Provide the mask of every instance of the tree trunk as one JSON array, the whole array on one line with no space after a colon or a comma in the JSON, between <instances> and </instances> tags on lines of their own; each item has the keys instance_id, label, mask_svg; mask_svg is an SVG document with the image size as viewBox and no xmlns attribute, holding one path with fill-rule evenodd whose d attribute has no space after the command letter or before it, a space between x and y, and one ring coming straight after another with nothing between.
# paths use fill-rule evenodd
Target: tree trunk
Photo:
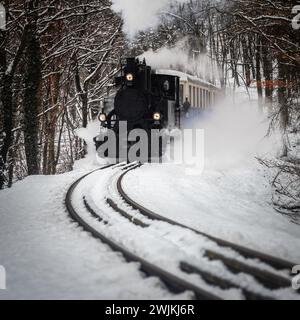
<instances>
[{"instance_id":1,"label":"tree trunk","mask_svg":"<svg viewBox=\"0 0 300 320\"><path fill-rule=\"evenodd\" d=\"M284 60L280 57L278 60L278 78L279 76L278 83L278 101L280 120L280 125L283 132L282 135L282 152L281 156L286 157L288 153L288 139L286 131L289 124L289 113L286 96L287 88L286 83L287 85L286 78L286 68L284 64Z\"/></svg>"},{"instance_id":2,"label":"tree trunk","mask_svg":"<svg viewBox=\"0 0 300 320\"><path fill-rule=\"evenodd\" d=\"M40 44L37 35L37 12L36 14L37 1L33 1L29 3L29 19L31 19L29 26L27 37L26 59L27 63L25 75L24 109L24 135L25 149L28 173L30 175L37 174L39 173L38 150L38 128L39 124L38 120L39 104L39 91L41 80L41 67Z\"/></svg>"},{"instance_id":3,"label":"tree trunk","mask_svg":"<svg viewBox=\"0 0 300 320\"><path fill-rule=\"evenodd\" d=\"M258 101L258 105L261 110L263 105L262 101L262 97L263 93L262 86L261 67L261 43L259 35L257 38L256 47L256 52L255 56L256 64L256 79L257 85Z\"/></svg>"},{"instance_id":4,"label":"tree trunk","mask_svg":"<svg viewBox=\"0 0 300 320\"><path fill-rule=\"evenodd\" d=\"M87 127L88 119L88 100L87 93L83 93L81 94L82 106L82 124L83 128L85 128Z\"/></svg>"},{"instance_id":5,"label":"tree trunk","mask_svg":"<svg viewBox=\"0 0 300 320\"><path fill-rule=\"evenodd\" d=\"M60 75L58 72L53 74L50 77L50 90L51 102L51 106L53 109L49 112L48 117L49 115L49 127L47 128L48 148L48 163L47 168L48 166L47 174L55 174L56 172L56 167L55 146L55 142L56 130L58 115L57 117L58 112L58 108L56 106L58 102L59 90Z\"/></svg>"},{"instance_id":6,"label":"tree trunk","mask_svg":"<svg viewBox=\"0 0 300 320\"><path fill-rule=\"evenodd\" d=\"M0 189L2 189L6 180L4 175L7 168L7 159L10 147L12 146L13 140L13 131L14 119L15 105L13 97L13 91L14 77L25 48L27 40L28 25L26 24L23 29L23 32L20 41L20 43L8 67L6 44L9 35L7 30L0 30L0 109L0 122L1 124L0 139L3 135L3 141L0 147ZM9 1L5 1L6 14L8 17L9 5Z\"/></svg>"},{"instance_id":7,"label":"tree trunk","mask_svg":"<svg viewBox=\"0 0 300 320\"><path fill-rule=\"evenodd\" d=\"M5 181L5 174L7 162L7 156L13 140L13 132L12 134L13 126L13 92L12 88L13 84L13 78L11 74L6 72L7 70L7 59L5 47L6 37L6 31L0 31L0 39L1 43L0 52L0 88L2 89L0 93L1 120L1 130L0 134L3 139L1 144L0 163L0 189L2 189L4 185Z\"/></svg>"},{"instance_id":8,"label":"tree trunk","mask_svg":"<svg viewBox=\"0 0 300 320\"><path fill-rule=\"evenodd\" d=\"M272 58L270 50L265 44L263 47L262 45L262 55L263 69L265 81L265 90L266 104L269 108L269 110L272 106L273 94L274 87L273 82L273 71Z\"/></svg>"},{"instance_id":9,"label":"tree trunk","mask_svg":"<svg viewBox=\"0 0 300 320\"><path fill-rule=\"evenodd\" d=\"M246 86L248 86L249 87L251 83L251 76L250 61L248 49L247 43L245 38L242 38L241 44L242 44L243 57L244 67L245 80Z\"/></svg>"},{"instance_id":10,"label":"tree trunk","mask_svg":"<svg viewBox=\"0 0 300 320\"><path fill-rule=\"evenodd\" d=\"M278 77L279 75L278 84L278 100L280 116L280 122L282 130L285 132L288 126L289 122L289 112L287 103L286 98L286 92L287 88L286 81L286 68L282 59L278 59Z\"/></svg>"}]
</instances>

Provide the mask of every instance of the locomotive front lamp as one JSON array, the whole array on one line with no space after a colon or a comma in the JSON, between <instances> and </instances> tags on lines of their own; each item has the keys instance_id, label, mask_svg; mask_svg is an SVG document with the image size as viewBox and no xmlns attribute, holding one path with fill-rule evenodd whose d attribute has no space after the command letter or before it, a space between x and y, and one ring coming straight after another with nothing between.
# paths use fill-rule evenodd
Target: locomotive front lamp
<instances>
[{"instance_id":1,"label":"locomotive front lamp","mask_svg":"<svg viewBox=\"0 0 300 320\"><path fill-rule=\"evenodd\" d=\"M161 114L158 112L157 112L153 114L153 118L155 121L159 121L161 118Z\"/></svg>"},{"instance_id":2,"label":"locomotive front lamp","mask_svg":"<svg viewBox=\"0 0 300 320\"><path fill-rule=\"evenodd\" d=\"M103 122L106 121L106 114L105 113L101 113L98 118L99 120L99 121Z\"/></svg>"},{"instance_id":3,"label":"locomotive front lamp","mask_svg":"<svg viewBox=\"0 0 300 320\"><path fill-rule=\"evenodd\" d=\"M127 82L128 80L129 82L133 81L133 77L134 79L133 74L129 73L126 75Z\"/></svg>"}]
</instances>

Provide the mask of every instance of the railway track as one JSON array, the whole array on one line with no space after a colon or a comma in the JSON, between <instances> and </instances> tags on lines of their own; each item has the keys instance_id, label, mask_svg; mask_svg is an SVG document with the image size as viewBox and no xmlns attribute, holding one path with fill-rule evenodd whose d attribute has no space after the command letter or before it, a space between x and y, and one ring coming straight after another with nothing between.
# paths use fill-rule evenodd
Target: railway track
<instances>
[{"instance_id":1,"label":"railway track","mask_svg":"<svg viewBox=\"0 0 300 320\"><path fill-rule=\"evenodd\" d=\"M123 187L122 182L125 175L129 172L139 167L139 164L131 164L128 166L123 166L123 171L116 180L116 189L119 195L131 209L127 210L110 197L106 197L107 204L116 212L134 224L142 228L146 228L155 221L162 221L172 226L183 228L208 239L222 248L229 248L248 260L242 261L239 259L230 257L217 251L209 249L205 249L204 256L211 261L221 261L224 267L233 274L243 273L249 275L266 288L270 290L278 290L291 288L291 281L288 274L294 264L290 262L217 238L158 214L142 206L129 197ZM68 211L72 218L80 224L85 230L90 232L95 237L100 239L107 244L114 250L122 253L127 261L135 261L140 263L141 270L150 276L156 276L160 278L172 292L178 293L189 290L194 292L196 299L220 299L221 297L212 293L206 289L187 281L181 277L158 266L133 253L128 249L101 233L83 219L76 211L72 205L72 194L80 182L85 178L94 172L91 172L76 181L70 188L66 197L66 204ZM258 293L250 289L246 286L240 286L236 283L203 269L199 265L185 261L180 261L179 265L180 271L186 274L198 275L209 285L213 287L217 287L223 290L232 289L240 289L246 299L275 299L272 295ZM101 215L98 210L95 210L89 203L85 196L82 200L85 208L89 213L92 216L102 223L108 223ZM255 266L256 262L262 263L269 267L266 269ZM139 219L131 211L138 211L143 218ZM116 166L107 166L96 170L108 170Z\"/></svg>"},{"instance_id":2,"label":"railway track","mask_svg":"<svg viewBox=\"0 0 300 320\"><path fill-rule=\"evenodd\" d=\"M208 292L197 286L184 280L169 272L153 264L138 256L101 233L83 219L77 212L72 203L72 196L79 183L85 178L95 172L94 171L83 176L72 184L68 191L65 199L65 203L68 211L73 220L74 220L85 230L92 234L94 237L99 239L111 247L115 251L122 253L126 260L130 262L134 261L140 263L140 268L147 276L157 276L172 292L177 293L183 292L187 290L194 292L196 298L200 300L208 299L211 300L217 300L220 298ZM98 219L101 222L108 223L102 219L100 215L93 210L85 199L82 199L86 208L94 218ZM99 169L100 170L110 169L113 166L107 166Z\"/></svg>"}]
</instances>

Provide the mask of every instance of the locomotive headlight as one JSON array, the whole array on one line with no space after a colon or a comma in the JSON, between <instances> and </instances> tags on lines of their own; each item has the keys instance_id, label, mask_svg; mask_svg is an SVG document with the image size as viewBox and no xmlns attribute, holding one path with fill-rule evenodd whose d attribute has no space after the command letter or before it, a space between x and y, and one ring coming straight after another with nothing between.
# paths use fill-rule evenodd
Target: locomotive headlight
<instances>
[{"instance_id":1,"label":"locomotive headlight","mask_svg":"<svg viewBox=\"0 0 300 320\"><path fill-rule=\"evenodd\" d=\"M153 118L155 121L159 121L161 118L161 114L158 112L157 112L153 114Z\"/></svg>"},{"instance_id":2,"label":"locomotive headlight","mask_svg":"<svg viewBox=\"0 0 300 320\"><path fill-rule=\"evenodd\" d=\"M133 74L129 73L126 75L126 77L127 81L131 81L129 82L133 81L133 77L134 79Z\"/></svg>"},{"instance_id":3,"label":"locomotive headlight","mask_svg":"<svg viewBox=\"0 0 300 320\"><path fill-rule=\"evenodd\" d=\"M101 113L98 117L99 121L103 122L106 121L106 114L105 113Z\"/></svg>"}]
</instances>

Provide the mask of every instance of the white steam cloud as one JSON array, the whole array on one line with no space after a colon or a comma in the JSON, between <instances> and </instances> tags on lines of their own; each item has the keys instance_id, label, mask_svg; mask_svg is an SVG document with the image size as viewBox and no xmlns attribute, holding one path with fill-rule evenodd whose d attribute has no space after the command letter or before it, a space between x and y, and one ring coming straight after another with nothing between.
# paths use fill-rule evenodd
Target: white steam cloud
<instances>
[{"instance_id":1,"label":"white steam cloud","mask_svg":"<svg viewBox=\"0 0 300 320\"><path fill-rule=\"evenodd\" d=\"M187 39L185 38L177 42L172 48L164 47L156 51L154 51L151 49L142 54L139 58L145 58L148 65L155 69L167 69L176 70L191 74L207 80L219 79L219 74L218 69L216 65L207 55L203 54L200 55L198 54L189 53L186 48L188 48Z\"/></svg>"},{"instance_id":2,"label":"white steam cloud","mask_svg":"<svg viewBox=\"0 0 300 320\"><path fill-rule=\"evenodd\" d=\"M159 23L160 18L160 14L165 10L167 10L169 6L175 2L179 3L183 3L189 0L179 0L175 1L167 0L112 0L112 8L116 13L121 13L124 21L124 25L123 30L131 40L137 33L137 32L146 30L152 27L152 28L156 27Z\"/></svg>"},{"instance_id":3,"label":"white steam cloud","mask_svg":"<svg viewBox=\"0 0 300 320\"><path fill-rule=\"evenodd\" d=\"M205 140L206 145L205 149L206 165L213 168L223 168L242 165L254 159L257 154L265 151L266 146L264 137L267 132L268 125L263 119L261 115L253 105L233 106L228 103L228 101L224 101L223 105L215 110L214 114L207 119L203 125L205 132Z\"/></svg>"},{"instance_id":4,"label":"white steam cloud","mask_svg":"<svg viewBox=\"0 0 300 320\"><path fill-rule=\"evenodd\" d=\"M249 167L250 163L256 162L255 157L271 157L276 156L277 152L280 148L280 140L278 135L266 136L269 128L269 120L265 114L261 113L257 106L257 101L248 101L245 93L235 99L237 103L233 104L230 96L219 101L218 106L215 107L212 113L204 116L199 126L205 130L205 167L212 169L224 169L230 167Z\"/></svg>"}]
</instances>

